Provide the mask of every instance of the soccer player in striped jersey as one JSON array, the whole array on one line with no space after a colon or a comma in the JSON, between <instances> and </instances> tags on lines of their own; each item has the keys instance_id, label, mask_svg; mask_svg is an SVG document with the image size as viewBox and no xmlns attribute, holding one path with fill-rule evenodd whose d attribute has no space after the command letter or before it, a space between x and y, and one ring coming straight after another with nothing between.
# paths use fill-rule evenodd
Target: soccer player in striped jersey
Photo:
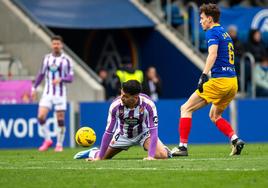
<instances>
[{"instance_id":1,"label":"soccer player in striped jersey","mask_svg":"<svg viewBox=\"0 0 268 188\"><path fill-rule=\"evenodd\" d=\"M186 103L181 106L181 114L179 126L180 142L179 147L172 150L173 156L187 156L188 154L187 148L188 138L190 132L192 121L192 113L210 103L212 103L209 115L211 120L223 134L227 136L232 143L232 150L230 155L239 155L243 149L244 143L235 133L230 124L222 116L222 114L237 93L237 79L234 64L234 49L232 40L229 35L219 23L220 11L216 4L203 4L200 8L200 22L203 28L206 32L206 38L208 45L208 55L205 66L198 83L198 88L191 96ZM211 78L209 79L208 75L211 70Z\"/></svg>"},{"instance_id":2,"label":"soccer player in striped jersey","mask_svg":"<svg viewBox=\"0 0 268 188\"><path fill-rule=\"evenodd\" d=\"M32 94L33 98L36 98L36 89L45 77L45 87L41 99L39 103L38 116L38 120L41 127L42 132L44 136L44 140L43 144L39 147L39 151L46 151L53 143L50 136L49 129L48 125L46 125L46 120L48 112L50 111L53 105L56 111L57 120L59 128L57 135L57 143L55 148L55 152L59 152L63 151L63 144L65 133L64 119L66 107L66 88L65 84L73 82L73 71L72 64L69 58L62 52L63 42L61 36L54 36L51 40L52 53L47 54L44 58L41 68L35 80L34 85L32 89Z\"/></svg>"},{"instance_id":3,"label":"soccer player in striped jersey","mask_svg":"<svg viewBox=\"0 0 268 188\"><path fill-rule=\"evenodd\" d=\"M148 155L143 160L165 159L171 156L169 149L165 146L162 143L158 137L158 120L157 111L154 102L146 95L141 93L141 84L135 80L130 80L122 84L121 96L115 99L110 106L106 129L103 135L100 149L95 148L77 153L74 157L74 159L87 158L90 160L97 160L110 159L123 150L126 150L130 147L136 145L141 145L146 150L148 150Z\"/></svg>"}]
</instances>

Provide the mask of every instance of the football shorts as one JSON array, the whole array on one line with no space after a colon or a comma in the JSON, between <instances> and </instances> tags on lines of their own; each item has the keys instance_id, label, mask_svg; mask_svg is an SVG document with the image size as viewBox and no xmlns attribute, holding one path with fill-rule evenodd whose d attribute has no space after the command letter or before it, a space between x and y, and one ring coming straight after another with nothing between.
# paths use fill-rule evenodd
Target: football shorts
<instances>
[{"instance_id":1,"label":"football shorts","mask_svg":"<svg viewBox=\"0 0 268 188\"><path fill-rule=\"evenodd\" d=\"M46 107L49 109L52 109L53 104L55 109L57 111L65 111L66 109L67 104L66 103L66 96L58 96L46 95L44 94L41 99L39 103L39 106Z\"/></svg>"},{"instance_id":2,"label":"football shorts","mask_svg":"<svg viewBox=\"0 0 268 188\"><path fill-rule=\"evenodd\" d=\"M126 150L130 147L136 145L141 145L143 148L145 140L150 137L150 133L149 130L147 130L137 136L133 138L129 138L126 136L120 134L118 130L114 135L112 140L110 144L110 147L115 148L117 148L121 149Z\"/></svg>"},{"instance_id":3,"label":"football shorts","mask_svg":"<svg viewBox=\"0 0 268 188\"><path fill-rule=\"evenodd\" d=\"M222 78L210 78L208 82L204 83L203 88L203 93L200 93L198 89L195 91L197 95L206 100L207 103L211 103L221 109L224 110L234 98L237 92L238 88L237 77L227 78L228 77L224 77Z\"/></svg>"}]
</instances>

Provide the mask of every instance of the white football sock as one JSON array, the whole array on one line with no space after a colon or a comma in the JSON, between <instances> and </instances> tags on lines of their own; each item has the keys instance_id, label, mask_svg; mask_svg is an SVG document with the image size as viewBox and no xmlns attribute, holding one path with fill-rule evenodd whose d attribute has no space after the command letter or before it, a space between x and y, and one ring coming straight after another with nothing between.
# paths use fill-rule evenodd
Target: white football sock
<instances>
[{"instance_id":1,"label":"white football sock","mask_svg":"<svg viewBox=\"0 0 268 188\"><path fill-rule=\"evenodd\" d=\"M231 141L232 141L238 138L239 137L235 134L231 137Z\"/></svg>"},{"instance_id":2,"label":"white football sock","mask_svg":"<svg viewBox=\"0 0 268 188\"><path fill-rule=\"evenodd\" d=\"M39 126L41 126L41 130L43 134L44 138L46 141L51 140L50 134L49 125L47 125L46 123L42 125Z\"/></svg>"},{"instance_id":3,"label":"white football sock","mask_svg":"<svg viewBox=\"0 0 268 188\"><path fill-rule=\"evenodd\" d=\"M100 151L100 149L96 149L98 148L94 149L91 149L88 156L90 158L95 159Z\"/></svg>"},{"instance_id":4,"label":"white football sock","mask_svg":"<svg viewBox=\"0 0 268 188\"><path fill-rule=\"evenodd\" d=\"M180 141L179 147L182 147L183 146L187 148L187 143L181 143Z\"/></svg>"},{"instance_id":5,"label":"white football sock","mask_svg":"<svg viewBox=\"0 0 268 188\"><path fill-rule=\"evenodd\" d=\"M62 146L64 141L65 133L65 127L63 126L64 127L60 127L58 128L57 139L57 146Z\"/></svg>"}]
</instances>

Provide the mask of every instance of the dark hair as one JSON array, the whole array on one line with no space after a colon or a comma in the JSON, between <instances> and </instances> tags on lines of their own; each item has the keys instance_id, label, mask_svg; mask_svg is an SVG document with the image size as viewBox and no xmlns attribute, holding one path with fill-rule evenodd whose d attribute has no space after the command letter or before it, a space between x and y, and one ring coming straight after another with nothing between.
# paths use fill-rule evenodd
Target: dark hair
<instances>
[{"instance_id":1,"label":"dark hair","mask_svg":"<svg viewBox=\"0 0 268 188\"><path fill-rule=\"evenodd\" d=\"M122 90L126 93L132 95L136 95L140 93L142 89L141 86L141 84L136 80L129 80L125 82L122 85Z\"/></svg>"},{"instance_id":2,"label":"dark hair","mask_svg":"<svg viewBox=\"0 0 268 188\"><path fill-rule=\"evenodd\" d=\"M63 38L59 35L55 35L51 37L51 41L55 40L59 40L59 41L63 42Z\"/></svg>"},{"instance_id":3,"label":"dark hair","mask_svg":"<svg viewBox=\"0 0 268 188\"><path fill-rule=\"evenodd\" d=\"M203 13L207 16L211 16L212 17L214 22L219 22L220 14L220 10L216 4L208 3L210 4L204 4L201 6L200 7L200 14Z\"/></svg>"}]
</instances>

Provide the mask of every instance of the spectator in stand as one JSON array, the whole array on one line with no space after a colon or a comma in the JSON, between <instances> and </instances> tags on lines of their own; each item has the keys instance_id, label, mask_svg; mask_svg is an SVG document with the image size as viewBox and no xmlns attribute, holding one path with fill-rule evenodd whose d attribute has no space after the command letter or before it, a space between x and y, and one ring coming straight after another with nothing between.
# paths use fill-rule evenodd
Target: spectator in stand
<instances>
[{"instance_id":1,"label":"spectator in stand","mask_svg":"<svg viewBox=\"0 0 268 188\"><path fill-rule=\"evenodd\" d=\"M161 91L162 85L160 77L158 75L155 67L152 66L147 69L143 84L143 93L144 93L151 97L153 101L157 101L158 100L160 95L161 95Z\"/></svg>"},{"instance_id":2,"label":"spectator in stand","mask_svg":"<svg viewBox=\"0 0 268 188\"><path fill-rule=\"evenodd\" d=\"M140 83L142 84L143 80L143 72L140 70L134 67L131 61L130 57L123 57L122 60L122 64L121 62L122 67L116 71L117 83L117 87L118 95L120 95L121 89L121 87L123 83L128 81L129 80L136 80Z\"/></svg>"},{"instance_id":3,"label":"spectator in stand","mask_svg":"<svg viewBox=\"0 0 268 188\"><path fill-rule=\"evenodd\" d=\"M235 58L235 62L238 62L239 64L240 59L245 51L245 49L243 45L239 39L238 40L237 33L237 27L234 25L230 25L228 28L228 32L233 41L234 47Z\"/></svg>"},{"instance_id":4,"label":"spectator in stand","mask_svg":"<svg viewBox=\"0 0 268 188\"><path fill-rule=\"evenodd\" d=\"M229 34L232 39L234 46L235 62L235 66L236 72L238 76L238 81L240 81L240 64L240 60L245 51L245 49L243 45L240 41L237 36L237 27L234 25L230 25L228 28L228 32ZM239 83L239 89L240 87L240 82Z\"/></svg>"},{"instance_id":5,"label":"spectator in stand","mask_svg":"<svg viewBox=\"0 0 268 188\"><path fill-rule=\"evenodd\" d=\"M106 100L112 100L116 97L117 93L118 92L114 89L113 88L109 79L109 74L107 70L103 68L101 68L98 73L99 76L101 80L101 83L105 90L105 96Z\"/></svg>"},{"instance_id":6,"label":"spectator in stand","mask_svg":"<svg viewBox=\"0 0 268 188\"><path fill-rule=\"evenodd\" d=\"M256 65L254 71L254 75L256 86L256 96L259 97L268 97L268 56L264 56L262 59L261 63Z\"/></svg>"},{"instance_id":7,"label":"spectator in stand","mask_svg":"<svg viewBox=\"0 0 268 188\"><path fill-rule=\"evenodd\" d=\"M254 57L256 62L261 62L263 56L264 57L266 54L266 49L264 44L262 40L260 31L257 29L253 29L250 31L248 44L247 48L249 48L246 50L253 54Z\"/></svg>"}]
</instances>

